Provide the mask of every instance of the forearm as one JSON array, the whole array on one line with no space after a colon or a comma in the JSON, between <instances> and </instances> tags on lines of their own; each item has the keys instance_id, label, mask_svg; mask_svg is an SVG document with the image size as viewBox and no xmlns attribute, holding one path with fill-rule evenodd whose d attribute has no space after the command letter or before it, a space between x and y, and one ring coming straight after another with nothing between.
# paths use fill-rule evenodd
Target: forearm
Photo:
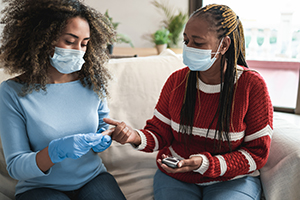
<instances>
[{"instance_id":1,"label":"forearm","mask_svg":"<svg viewBox=\"0 0 300 200\"><path fill-rule=\"evenodd\" d=\"M203 164L198 169L194 171L202 174L207 177L215 178L220 176L223 177L234 177L240 175L251 173L259 169L266 163L268 155L269 150L270 138L267 136L265 136L265 142L257 142L261 144L253 147L249 145L228 153L220 155L212 155L208 152L204 152L200 154L191 156L201 156L203 159Z\"/></svg>"},{"instance_id":2,"label":"forearm","mask_svg":"<svg viewBox=\"0 0 300 200\"><path fill-rule=\"evenodd\" d=\"M41 171L45 172L51 168L54 164L55 163L52 163L51 159L50 159L48 151L48 147L45 148L37 153L36 157L36 161L37 165Z\"/></svg>"},{"instance_id":3,"label":"forearm","mask_svg":"<svg viewBox=\"0 0 300 200\"><path fill-rule=\"evenodd\" d=\"M146 152L152 152L160 150L167 146L171 146L171 141L173 141L173 133L171 129L171 126L167 125L163 125L163 124L159 119L155 118L152 119L147 121L147 124L144 129L139 130L135 130L139 133L140 143L138 149L143 151Z\"/></svg>"}]
</instances>

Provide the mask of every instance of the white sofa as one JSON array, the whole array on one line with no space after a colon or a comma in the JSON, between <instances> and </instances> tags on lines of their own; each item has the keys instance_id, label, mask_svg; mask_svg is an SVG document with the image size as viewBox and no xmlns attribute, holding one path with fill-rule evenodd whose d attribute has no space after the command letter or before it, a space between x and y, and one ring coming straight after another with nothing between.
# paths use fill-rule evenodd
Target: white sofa
<instances>
[{"instance_id":1,"label":"white sofa","mask_svg":"<svg viewBox=\"0 0 300 200\"><path fill-rule=\"evenodd\" d=\"M107 64L113 76L113 80L110 84L110 97L108 100L112 118L125 121L134 128L143 128L147 119L151 118L161 89L167 78L174 71L183 67L181 55L177 55L168 49L157 56L118 59L113 59ZM300 158L300 116L274 112L274 131L270 154L267 164L261 171L261 176L264 192L266 199L275 200L289 200L300 199ZM148 200L153 199L153 191L152 186L154 173L157 169L156 162L156 153L150 153L138 152L129 145L123 145L113 142L111 147L104 152L99 153L109 172L113 174L125 195L128 200ZM0 200L9 200L14 198L14 186L16 182L8 176L3 155L2 146L0 146ZM9 77L0 70L0 82ZM294 119L294 124L290 122Z\"/></svg>"}]
</instances>

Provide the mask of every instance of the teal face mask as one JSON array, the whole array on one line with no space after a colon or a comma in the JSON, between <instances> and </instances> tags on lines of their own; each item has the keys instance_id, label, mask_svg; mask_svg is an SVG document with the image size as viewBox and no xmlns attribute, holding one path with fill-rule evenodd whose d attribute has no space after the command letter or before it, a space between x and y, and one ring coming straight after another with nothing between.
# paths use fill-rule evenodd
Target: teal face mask
<instances>
[{"instance_id":1,"label":"teal face mask","mask_svg":"<svg viewBox=\"0 0 300 200\"><path fill-rule=\"evenodd\" d=\"M184 44L183 49L183 63L188 66L191 71L205 71L209 69L214 63L216 59L216 56L219 52L219 49L222 43L223 39L222 39L216 52L215 53L211 50L188 47ZM215 56L212 58L211 59L211 54L215 54Z\"/></svg>"},{"instance_id":2,"label":"teal face mask","mask_svg":"<svg viewBox=\"0 0 300 200\"><path fill-rule=\"evenodd\" d=\"M50 62L53 67L57 69L60 73L67 74L68 74L81 70L82 66L85 62L86 61L82 58L85 54L85 52L83 51L72 49L67 49L56 47L55 46L55 51L53 57L50 57Z\"/></svg>"}]
</instances>

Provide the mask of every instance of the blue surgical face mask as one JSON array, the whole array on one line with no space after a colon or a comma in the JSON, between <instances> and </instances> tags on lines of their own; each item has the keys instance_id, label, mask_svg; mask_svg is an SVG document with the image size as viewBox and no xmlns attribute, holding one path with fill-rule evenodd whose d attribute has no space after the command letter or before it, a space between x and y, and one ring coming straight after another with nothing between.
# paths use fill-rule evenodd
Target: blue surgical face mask
<instances>
[{"instance_id":1,"label":"blue surgical face mask","mask_svg":"<svg viewBox=\"0 0 300 200\"><path fill-rule=\"evenodd\" d=\"M191 71L205 71L209 69L214 63L216 59L216 55L219 53L219 49L222 43L223 39L222 39L217 50L217 52L212 52L212 50L204 49L200 49L196 48L188 47L184 44L183 49L183 63L188 66ZM215 55L212 59L211 56L212 54L216 54Z\"/></svg>"},{"instance_id":2,"label":"blue surgical face mask","mask_svg":"<svg viewBox=\"0 0 300 200\"><path fill-rule=\"evenodd\" d=\"M52 66L56 68L59 72L64 74L68 74L81 70L82 66L85 62L86 61L82 58L85 54L85 52L83 51L72 49L67 49L63 48L55 47L55 51L53 57L50 57L50 62Z\"/></svg>"}]
</instances>

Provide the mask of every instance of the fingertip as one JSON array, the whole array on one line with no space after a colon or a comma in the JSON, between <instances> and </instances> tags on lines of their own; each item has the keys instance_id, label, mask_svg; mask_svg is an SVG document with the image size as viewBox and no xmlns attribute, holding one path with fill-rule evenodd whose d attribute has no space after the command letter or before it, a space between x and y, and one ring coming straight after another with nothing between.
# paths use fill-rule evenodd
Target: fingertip
<instances>
[{"instance_id":1,"label":"fingertip","mask_svg":"<svg viewBox=\"0 0 300 200\"><path fill-rule=\"evenodd\" d=\"M101 133L103 136L107 135L111 136L113 132L113 130L109 129L107 130L106 130Z\"/></svg>"},{"instance_id":2,"label":"fingertip","mask_svg":"<svg viewBox=\"0 0 300 200\"><path fill-rule=\"evenodd\" d=\"M103 118L103 121L107 124L111 124L112 122L113 121L109 118Z\"/></svg>"},{"instance_id":3,"label":"fingertip","mask_svg":"<svg viewBox=\"0 0 300 200\"><path fill-rule=\"evenodd\" d=\"M162 154L162 158L167 158L168 156L164 154Z\"/></svg>"},{"instance_id":4,"label":"fingertip","mask_svg":"<svg viewBox=\"0 0 300 200\"><path fill-rule=\"evenodd\" d=\"M110 139L112 137L108 135L106 135L102 136L106 139Z\"/></svg>"},{"instance_id":5,"label":"fingertip","mask_svg":"<svg viewBox=\"0 0 300 200\"><path fill-rule=\"evenodd\" d=\"M177 165L179 168L182 167L183 164L180 160L180 163L179 161Z\"/></svg>"},{"instance_id":6,"label":"fingertip","mask_svg":"<svg viewBox=\"0 0 300 200\"><path fill-rule=\"evenodd\" d=\"M89 133L87 134L83 134L83 138L84 137L86 141L91 141L99 139L99 135L101 137L103 136L101 134L93 133Z\"/></svg>"},{"instance_id":7,"label":"fingertip","mask_svg":"<svg viewBox=\"0 0 300 200\"><path fill-rule=\"evenodd\" d=\"M97 133L101 133L105 131L106 129L102 127L103 128L100 128L97 132Z\"/></svg>"},{"instance_id":8,"label":"fingertip","mask_svg":"<svg viewBox=\"0 0 300 200\"><path fill-rule=\"evenodd\" d=\"M103 140L103 141L108 143L109 142L111 141L111 137L108 135L104 135Z\"/></svg>"},{"instance_id":9,"label":"fingertip","mask_svg":"<svg viewBox=\"0 0 300 200\"><path fill-rule=\"evenodd\" d=\"M103 121L108 124L116 126L120 123L117 121L117 120L109 118L103 118Z\"/></svg>"},{"instance_id":10,"label":"fingertip","mask_svg":"<svg viewBox=\"0 0 300 200\"><path fill-rule=\"evenodd\" d=\"M92 146L94 146L100 143L103 137L103 135L102 134L90 133L91 134L86 134L85 138L84 139L87 145Z\"/></svg>"}]
</instances>

